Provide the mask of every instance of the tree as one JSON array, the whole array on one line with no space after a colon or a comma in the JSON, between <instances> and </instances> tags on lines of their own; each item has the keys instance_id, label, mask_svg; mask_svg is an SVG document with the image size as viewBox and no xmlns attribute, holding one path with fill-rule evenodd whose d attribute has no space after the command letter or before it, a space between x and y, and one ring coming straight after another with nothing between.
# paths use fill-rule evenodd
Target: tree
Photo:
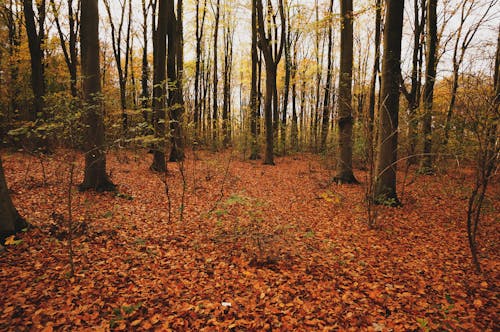
<instances>
[{"instance_id":1,"label":"tree","mask_svg":"<svg viewBox=\"0 0 500 332\"><path fill-rule=\"evenodd\" d=\"M27 223L20 215L17 210L14 206L10 196L5 177L1 157L0 159L0 241L13 234L18 232L27 227Z\"/></svg>"},{"instance_id":2,"label":"tree","mask_svg":"<svg viewBox=\"0 0 500 332\"><path fill-rule=\"evenodd\" d=\"M324 94L323 107L322 121L321 132L321 139L320 146L322 151L325 151L331 112L331 97L333 88L332 84L333 72L333 55L332 57L334 43L333 36L333 0L330 0L330 3L328 11L328 35L327 68L325 90Z\"/></svg>"},{"instance_id":3,"label":"tree","mask_svg":"<svg viewBox=\"0 0 500 332\"><path fill-rule=\"evenodd\" d=\"M146 6L146 0L141 0L141 4L143 17L142 31L143 43L142 56L141 79L141 106L143 110L143 117L145 122L148 122L149 117L148 115L149 99L150 101L148 82L149 74L148 51L148 18L149 10L152 5L152 0L148 1Z\"/></svg>"},{"instance_id":4,"label":"tree","mask_svg":"<svg viewBox=\"0 0 500 332\"><path fill-rule=\"evenodd\" d=\"M207 0L204 0L203 5L201 16L201 23L200 20L200 0L196 0L196 29L195 33L196 43L196 55L195 72L194 95L194 113L195 135L197 138L200 133L201 123L202 122L200 101L201 97L201 92L202 70L201 66L202 50L202 43L204 32L205 19L206 15L206 10Z\"/></svg>"},{"instance_id":5,"label":"tree","mask_svg":"<svg viewBox=\"0 0 500 332\"><path fill-rule=\"evenodd\" d=\"M231 18L233 13L229 11L226 5L223 15L224 21L223 39L224 41L224 52L223 75L223 96L222 119L222 126L223 146L225 149L229 145L231 137L231 82L233 59L233 42L234 30Z\"/></svg>"},{"instance_id":6,"label":"tree","mask_svg":"<svg viewBox=\"0 0 500 332\"><path fill-rule=\"evenodd\" d=\"M264 110L266 133L266 147L265 151L264 164L270 165L274 165L274 156L273 109L272 111L273 98L278 98L275 93L276 89L277 67L282 56L285 38L285 18L282 0L278 0L278 9L281 20L281 36L280 41L277 40L278 36L271 31L265 32L264 15L263 11L262 0L255 0L258 31L258 45L263 54L266 66L266 86L264 106ZM271 15L273 10L271 2L268 2L268 15ZM269 19L268 20L268 30L271 30Z\"/></svg>"},{"instance_id":7,"label":"tree","mask_svg":"<svg viewBox=\"0 0 500 332\"><path fill-rule=\"evenodd\" d=\"M411 79L411 85L409 93L407 90L403 79L401 79L401 90L407 101L408 105L408 136L409 142L408 157L407 161L408 165L416 163L417 159L415 154L418 139L417 134L418 122L417 111L420 105L422 73L423 53L422 33L424 32L426 7L425 0L414 0L413 4L414 10L414 20L413 43Z\"/></svg>"},{"instance_id":8,"label":"tree","mask_svg":"<svg viewBox=\"0 0 500 332\"><path fill-rule=\"evenodd\" d=\"M386 8L383 47L382 75L381 94L381 101L378 128L379 126L378 147L375 169L375 197L377 202L393 205L399 204L396 189L396 175L397 165L398 131L399 97L401 44L403 21L404 1L394 0L386 0Z\"/></svg>"},{"instance_id":9,"label":"tree","mask_svg":"<svg viewBox=\"0 0 500 332\"><path fill-rule=\"evenodd\" d=\"M257 81L258 77L258 53L257 44L258 36L256 4L254 0L252 0L251 13L252 17L251 45L251 78L250 101L250 122L251 146L250 159L255 160L259 158L258 137L259 107L259 94Z\"/></svg>"},{"instance_id":10,"label":"tree","mask_svg":"<svg viewBox=\"0 0 500 332\"><path fill-rule=\"evenodd\" d=\"M423 96L424 115L423 116L423 137L424 141L423 156L421 160L420 171L426 174L433 174L432 155L432 131L434 84L436 79L436 71L437 61L436 52L438 40L437 39L437 0L428 0L427 5L427 15L426 52L426 61L425 80Z\"/></svg>"},{"instance_id":11,"label":"tree","mask_svg":"<svg viewBox=\"0 0 500 332\"><path fill-rule=\"evenodd\" d=\"M469 104L468 110L471 118L471 126L474 136L477 141L477 149L475 183L469 199L467 213L467 231L469 246L472 256L472 261L477 273L481 272L480 264L477 249L477 243L476 238L482 210L488 186L496 171L500 154L500 141L499 124L500 114L499 110L500 104L500 26L499 26L493 74L493 89L491 98L478 98L474 96ZM487 105L482 105L481 100L488 100ZM475 86L481 86L481 82L476 82Z\"/></svg>"},{"instance_id":12,"label":"tree","mask_svg":"<svg viewBox=\"0 0 500 332\"><path fill-rule=\"evenodd\" d=\"M447 146L449 139L449 134L451 127L451 120L456 101L457 91L459 87L459 74L460 68L464 60L466 52L483 22L487 19L488 14L493 7L498 3L498 0L490 1L485 10L476 23L471 25L465 32L463 36L462 35L466 21L474 14L474 10L478 3L477 1L465 1L462 3L460 15L460 22L456 33L456 37L452 60L453 67L452 88L450 94L450 100L448 105L445 125L445 129L443 145Z\"/></svg>"},{"instance_id":13,"label":"tree","mask_svg":"<svg viewBox=\"0 0 500 332\"><path fill-rule=\"evenodd\" d=\"M20 89L18 81L20 60L19 54L21 43L21 33L23 25L17 1L9 0L8 4L4 2L2 5L1 15L8 29L8 44L9 66L10 79L9 90L9 110L8 117L15 118L15 114L20 108L19 101Z\"/></svg>"},{"instance_id":14,"label":"tree","mask_svg":"<svg viewBox=\"0 0 500 332\"><path fill-rule=\"evenodd\" d=\"M155 139L157 143L153 149L153 161L151 168L153 171L162 172L166 171L165 148L165 105L166 83L166 60L167 52L166 47L167 25L167 12L166 1L155 1L152 12L153 20L153 94L152 106L153 110L153 123L155 131ZM158 16L156 19L156 12L158 9Z\"/></svg>"},{"instance_id":15,"label":"tree","mask_svg":"<svg viewBox=\"0 0 500 332\"><path fill-rule=\"evenodd\" d=\"M83 80L83 97L85 109L86 141L85 165L84 178L83 182L79 187L81 191L92 189L98 191L114 191L116 188L109 178L106 172L105 136L101 95L100 65L99 56L99 23L98 0L81 0L80 32L81 56L81 69Z\"/></svg>"},{"instance_id":16,"label":"tree","mask_svg":"<svg viewBox=\"0 0 500 332\"><path fill-rule=\"evenodd\" d=\"M374 125L376 100L376 86L380 71L380 53L381 31L381 26L382 0L375 0L375 30L374 43L375 41L374 50L374 60L372 70L372 74L370 83L369 94L368 109L366 121L367 141L367 157L371 160L373 160Z\"/></svg>"},{"instance_id":17,"label":"tree","mask_svg":"<svg viewBox=\"0 0 500 332\"><path fill-rule=\"evenodd\" d=\"M105 0L104 2L108 17L111 29L111 38L114 58L118 74L120 93L120 103L122 114L122 129L124 133L127 131L128 125L128 116L126 112L127 105L126 92L126 87L128 78L130 43L131 34L132 6L132 0L128 0L128 21L125 33L125 42L124 40L125 47L124 54L125 62L122 66L122 43L124 31L123 32L125 21L125 14L127 7L127 0L119 3L121 4L120 19L117 28L113 20L112 11L109 0Z\"/></svg>"},{"instance_id":18,"label":"tree","mask_svg":"<svg viewBox=\"0 0 500 332\"><path fill-rule=\"evenodd\" d=\"M70 89L72 97L77 97L77 60L78 56L76 44L77 44L77 36L79 27L79 23L77 19L78 12L80 8L77 8L77 13L74 13L73 4L73 0L67 0L67 14L69 27L68 36L65 36L61 24L59 16L60 5L56 6L55 0L50 0L51 5L59 37L61 47L68 70L70 74Z\"/></svg>"},{"instance_id":19,"label":"tree","mask_svg":"<svg viewBox=\"0 0 500 332\"><path fill-rule=\"evenodd\" d=\"M212 134L213 146L216 147L218 138L218 45L218 35L220 16L220 0L217 0L214 14L215 18L214 28L213 47L213 94L212 101L213 105L212 116Z\"/></svg>"},{"instance_id":20,"label":"tree","mask_svg":"<svg viewBox=\"0 0 500 332\"><path fill-rule=\"evenodd\" d=\"M337 173L334 179L340 183L357 183L352 170L352 132L353 128L352 105L352 75L353 53L353 13L352 0L342 0L340 3L342 22L341 20L341 48L340 69L338 93L338 143L339 159L337 163Z\"/></svg>"},{"instance_id":21,"label":"tree","mask_svg":"<svg viewBox=\"0 0 500 332\"><path fill-rule=\"evenodd\" d=\"M290 4L285 0L286 16L287 27L283 27L287 30L285 34L286 38L284 42L285 62L285 78L283 90L283 98L281 119L280 132L280 143L283 154L286 154L286 144L287 146L286 136L287 116L291 81L292 75L292 62L291 49L292 43L290 23Z\"/></svg>"},{"instance_id":22,"label":"tree","mask_svg":"<svg viewBox=\"0 0 500 332\"><path fill-rule=\"evenodd\" d=\"M179 24L182 24L178 16L176 19L173 0L167 0L167 34L168 38L167 59L167 73L168 83L167 81L168 95L167 104L169 108L169 115L171 150L170 149L169 162L180 161L184 159L184 150L182 132L182 117L184 113L184 108L182 82L182 55L180 55L182 47Z\"/></svg>"},{"instance_id":23,"label":"tree","mask_svg":"<svg viewBox=\"0 0 500 332\"><path fill-rule=\"evenodd\" d=\"M38 15L37 21L38 25L38 30L35 21L35 14L32 0L23 0L24 13L31 61L31 84L34 96L33 104L33 108L29 118L33 122L42 115L44 115L44 98L46 88L44 70L44 54L43 47L45 39L46 0L37 1L36 4Z\"/></svg>"}]
</instances>

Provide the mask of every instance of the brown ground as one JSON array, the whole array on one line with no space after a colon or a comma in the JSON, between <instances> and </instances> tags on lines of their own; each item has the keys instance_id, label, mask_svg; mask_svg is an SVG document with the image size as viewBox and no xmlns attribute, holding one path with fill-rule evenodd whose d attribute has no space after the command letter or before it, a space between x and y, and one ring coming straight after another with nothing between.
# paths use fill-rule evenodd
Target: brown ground
<instances>
[{"instance_id":1,"label":"brown ground","mask_svg":"<svg viewBox=\"0 0 500 332\"><path fill-rule=\"evenodd\" d=\"M185 202L181 220L182 180L177 163L169 163L170 174L167 179L171 204L171 216L162 176L148 171L151 156L143 152L111 154L108 159L108 167L121 195L72 192L75 231L74 248L75 275L71 278L66 237L68 203L69 151L63 151L42 160L19 153L2 152L5 171L14 201L19 210L36 228L19 235L20 243L7 245L8 252L0 255L0 330L110 330L218 330L222 331L301 330L403 331L414 330L482 331L499 329L498 279L499 273L498 213L500 206L498 181L491 186L480 228L480 257L484 273L480 275L473 273L465 228L465 214L473 173L454 168L434 176L415 176L411 170L406 178L401 208L378 207L377 229L371 230L367 227L363 185L337 185L330 182L333 174L326 162L317 156L299 155L277 159L277 167L264 166L259 162L241 161L241 155L198 153L199 161L191 156L184 166ZM82 171L80 157L74 182L80 181ZM366 183L366 173L356 170L357 179ZM401 190L404 176L401 172L399 181Z\"/></svg>"}]
</instances>

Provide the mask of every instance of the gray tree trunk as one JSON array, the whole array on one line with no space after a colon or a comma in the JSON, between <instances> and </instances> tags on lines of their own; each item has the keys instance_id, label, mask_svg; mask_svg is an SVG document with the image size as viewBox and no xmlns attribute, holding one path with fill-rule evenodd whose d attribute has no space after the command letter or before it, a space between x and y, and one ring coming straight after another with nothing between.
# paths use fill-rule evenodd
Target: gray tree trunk
<instances>
[{"instance_id":1,"label":"gray tree trunk","mask_svg":"<svg viewBox=\"0 0 500 332\"><path fill-rule=\"evenodd\" d=\"M100 63L99 58L99 34L98 29L99 23L98 0L82 0L81 5L80 33L81 53L81 69L83 80L83 97L85 109L86 139L85 167L83 183L79 187L80 190L113 191L116 189L106 173L105 135L101 97Z\"/></svg>"},{"instance_id":2,"label":"gray tree trunk","mask_svg":"<svg viewBox=\"0 0 500 332\"><path fill-rule=\"evenodd\" d=\"M386 0L386 10L383 49L382 77L380 107L378 147L375 170L375 198L378 203L383 203L393 205L399 204L396 189L397 154L398 140L398 121L399 105L400 69L401 46L404 6L404 1L394 0Z\"/></svg>"},{"instance_id":3,"label":"gray tree trunk","mask_svg":"<svg viewBox=\"0 0 500 332\"><path fill-rule=\"evenodd\" d=\"M352 170L352 134L353 128L352 105L352 76L353 54L353 4L352 0L342 0L340 3L342 20L341 27L341 50L340 69L338 93L338 148L339 158L337 165L335 180L340 183L357 183Z\"/></svg>"}]
</instances>

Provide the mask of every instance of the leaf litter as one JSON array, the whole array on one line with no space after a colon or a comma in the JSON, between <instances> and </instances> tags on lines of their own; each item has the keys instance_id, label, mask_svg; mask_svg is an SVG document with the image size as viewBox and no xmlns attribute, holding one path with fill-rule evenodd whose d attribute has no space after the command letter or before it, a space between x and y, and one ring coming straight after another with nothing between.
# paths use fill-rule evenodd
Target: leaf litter
<instances>
[{"instance_id":1,"label":"leaf litter","mask_svg":"<svg viewBox=\"0 0 500 332\"><path fill-rule=\"evenodd\" d=\"M464 223L470 172L454 169L435 177L419 176L406 187L401 208L379 207L375 230L367 227L363 186L331 184L332 173L318 157L306 154L277 158L277 166L271 167L224 153L197 152L183 164L169 163L167 181L172 209L169 223L168 199L161 175L149 172L149 156L144 152L116 152L108 154L108 166L113 180L118 186L118 194L73 191L73 222L77 230L73 243L76 274L70 277L65 223L54 223L53 213L67 217L67 150L45 158L43 173L35 157L19 153L4 156L5 171L15 205L34 227L9 239L4 253L0 253L0 330L194 330L205 331L320 330L373 331L444 330L493 331L498 329L498 305L499 256L498 233L499 187L493 185L479 235L483 275L473 274ZM179 167L184 167L185 181L184 205L181 209L183 182ZM75 174L83 174L81 156ZM366 174L356 169L359 179L366 179Z\"/></svg>"}]
</instances>

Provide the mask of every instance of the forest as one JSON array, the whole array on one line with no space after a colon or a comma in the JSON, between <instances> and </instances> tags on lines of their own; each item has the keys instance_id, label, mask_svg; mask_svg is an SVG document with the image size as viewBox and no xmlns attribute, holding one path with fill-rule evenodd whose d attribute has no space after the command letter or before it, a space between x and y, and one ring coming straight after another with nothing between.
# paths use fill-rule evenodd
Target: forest
<instances>
[{"instance_id":1,"label":"forest","mask_svg":"<svg viewBox=\"0 0 500 332\"><path fill-rule=\"evenodd\" d=\"M0 331L495 331L500 329L498 292L500 276L499 216L500 206L500 0L0 0L0 293Z\"/></svg>"}]
</instances>

